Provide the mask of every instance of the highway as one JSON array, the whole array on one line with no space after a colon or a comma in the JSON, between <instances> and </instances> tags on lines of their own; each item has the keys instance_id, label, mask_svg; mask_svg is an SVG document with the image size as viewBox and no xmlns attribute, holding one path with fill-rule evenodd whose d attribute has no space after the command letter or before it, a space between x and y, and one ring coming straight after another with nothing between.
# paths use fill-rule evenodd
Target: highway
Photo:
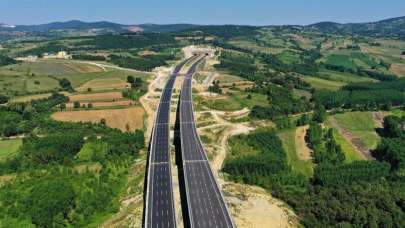
<instances>
[{"instance_id":1,"label":"highway","mask_svg":"<svg viewBox=\"0 0 405 228\"><path fill-rule=\"evenodd\" d=\"M191 66L185 77L182 87L180 99L180 130L183 174L185 185L189 221L187 221L190 226L194 228L228 228L235 227L231 218L223 196L216 181L200 139L196 129L193 112L192 97L192 78L199 63L204 60L204 56L198 62Z\"/></svg>"},{"instance_id":2,"label":"highway","mask_svg":"<svg viewBox=\"0 0 405 228\"><path fill-rule=\"evenodd\" d=\"M177 76L184 64L195 57L192 57L176 66L162 92L158 109L157 110L155 118L155 122L152 134L149 153L147 184L145 204L145 210L144 227L163 228L169 228L176 227L176 223L172 185L170 157L170 138L169 134L170 130L170 123L169 125L171 106L171 99L173 87Z\"/></svg>"}]
</instances>

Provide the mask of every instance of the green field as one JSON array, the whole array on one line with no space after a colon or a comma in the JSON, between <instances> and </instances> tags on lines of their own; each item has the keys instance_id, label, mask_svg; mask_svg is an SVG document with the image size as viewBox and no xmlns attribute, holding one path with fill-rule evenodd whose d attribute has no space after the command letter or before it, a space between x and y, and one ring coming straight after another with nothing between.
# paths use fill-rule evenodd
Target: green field
<instances>
[{"instance_id":1,"label":"green field","mask_svg":"<svg viewBox=\"0 0 405 228\"><path fill-rule=\"evenodd\" d=\"M285 152L286 151L287 155L287 159L293 170L300 173L305 175L305 176L309 177L313 175L313 165L312 161L306 161L300 160L297 154L295 140L295 135L296 129L294 128L295 129L290 129L282 131L278 135L282 141Z\"/></svg>"},{"instance_id":2,"label":"green field","mask_svg":"<svg viewBox=\"0 0 405 228\"><path fill-rule=\"evenodd\" d=\"M19 148L22 144L22 139L13 139L11 140L0 140L0 160L3 160L12 156L17 152Z\"/></svg>"},{"instance_id":3,"label":"green field","mask_svg":"<svg viewBox=\"0 0 405 228\"><path fill-rule=\"evenodd\" d=\"M317 90L324 89L335 91L346 85L347 83L329 80L319 78L315 77L308 77L308 76L303 78L304 80L305 81L311 84L311 86Z\"/></svg>"},{"instance_id":4,"label":"green field","mask_svg":"<svg viewBox=\"0 0 405 228\"><path fill-rule=\"evenodd\" d=\"M356 70L357 67L355 63L353 63L349 56L345 55L337 54L333 54L329 56L328 56L325 63L331 65L340 66L344 67L348 69Z\"/></svg>"},{"instance_id":5,"label":"green field","mask_svg":"<svg viewBox=\"0 0 405 228\"><path fill-rule=\"evenodd\" d=\"M287 64L297 64L301 62L300 55L297 53L290 50L286 50L276 56L284 63Z\"/></svg>"},{"instance_id":6,"label":"green field","mask_svg":"<svg viewBox=\"0 0 405 228\"><path fill-rule=\"evenodd\" d=\"M377 67L378 65L378 63L376 62L367 55L363 53L359 52L353 52L352 54L351 52L351 57L356 60L358 60L365 64L366 66L371 67Z\"/></svg>"},{"instance_id":7,"label":"green field","mask_svg":"<svg viewBox=\"0 0 405 228\"><path fill-rule=\"evenodd\" d=\"M347 112L349 113L339 114L335 115L336 120L339 125L343 128L351 132L353 136L360 139L365 146L369 149L375 149L380 139L376 132L373 118L371 113L367 112Z\"/></svg>"}]
</instances>

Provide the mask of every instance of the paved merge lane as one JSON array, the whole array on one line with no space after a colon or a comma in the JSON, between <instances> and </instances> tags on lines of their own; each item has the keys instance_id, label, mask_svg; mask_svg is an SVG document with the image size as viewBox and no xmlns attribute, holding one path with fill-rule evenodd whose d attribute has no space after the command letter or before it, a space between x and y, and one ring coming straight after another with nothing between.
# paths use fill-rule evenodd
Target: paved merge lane
<instances>
[{"instance_id":1,"label":"paved merge lane","mask_svg":"<svg viewBox=\"0 0 405 228\"><path fill-rule=\"evenodd\" d=\"M191 227L200 228L212 228L216 227L220 228L224 227L229 228L234 226L228 211L222 195L211 169L201 142L198 136L195 125L194 120L192 102L192 77L196 70L198 63L195 63L190 69L186 75L183 83L180 101L180 126L183 164L183 173L185 181L188 208L190 223Z\"/></svg>"},{"instance_id":2,"label":"paved merge lane","mask_svg":"<svg viewBox=\"0 0 405 228\"><path fill-rule=\"evenodd\" d=\"M147 184L147 191L144 227L163 228L171 228L176 227L175 213L174 206L171 175L170 164L169 129L170 109L170 104L174 82L180 70L188 60L186 60L177 66L168 81L162 93L159 106L157 111L154 129L152 134L151 145L149 155L149 162Z\"/></svg>"}]
</instances>

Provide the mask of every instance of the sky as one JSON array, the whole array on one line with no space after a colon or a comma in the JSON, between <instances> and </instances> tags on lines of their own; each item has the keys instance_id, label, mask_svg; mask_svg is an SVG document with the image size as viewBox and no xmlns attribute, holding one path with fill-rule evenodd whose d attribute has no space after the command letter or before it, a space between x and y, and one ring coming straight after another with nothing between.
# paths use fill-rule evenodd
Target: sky
<instances>
[{"instance_id":1,"label":"sky","mask_svg":"<svg viewBox=\"0 0 405 228\"><path fill-rule=\"evenodd\" d=\"M399 0L278 0L159 0L35 0L0 0L0 22L14 25L29 24L37 24L76 19L90 22L103 20L126 24L155 23L159 24L182 23L205 24L233 24L256 25L276 25L287 24L304 25L324 21L331 21L343 23L352 22L369 22L394 17L405 16L405 0Z\"/></svg>"}]
</instances>

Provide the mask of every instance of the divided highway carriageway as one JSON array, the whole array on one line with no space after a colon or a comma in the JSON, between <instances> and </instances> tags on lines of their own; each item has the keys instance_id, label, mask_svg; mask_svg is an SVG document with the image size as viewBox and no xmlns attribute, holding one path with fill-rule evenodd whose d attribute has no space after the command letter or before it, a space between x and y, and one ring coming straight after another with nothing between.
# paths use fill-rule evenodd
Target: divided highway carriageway
<instances>
[{"instance_id":1,"label":"divided highway carriageway","mask_svg":"<svg viewBox=\"0 0 405 228\"><path fill-rule=\"evenodd\" d=\"M170 121L171 101L173 86L177 76L182 68L191 58L182 62L178 65L175 68L162 92L158 109L156 113L155 122L151 138L149 154L147 184L145 206L145 210L144 227L163 228L167 228L176 227L175 210L174 205L170 161L170 138L169 134L170 130Z\"/></svg>"},{"instance_id":2,"label":"divided highway carriageway","mask_svg":"<svg viewBox=\"0 0 405 228\"><path fill-rule=\"evenodd\" d=\"M194 228L228 228L235 227L231 218L223 196L214 176L205 152L197 132L193 113L192 96L192 78L198 66L205 59L202 58L191 66L185 77L182 87L180 99L180 108L179 106L181 147L182 155L183 175L185 183L189 221L186 221Z\"/></svg>"}]
</instances>

